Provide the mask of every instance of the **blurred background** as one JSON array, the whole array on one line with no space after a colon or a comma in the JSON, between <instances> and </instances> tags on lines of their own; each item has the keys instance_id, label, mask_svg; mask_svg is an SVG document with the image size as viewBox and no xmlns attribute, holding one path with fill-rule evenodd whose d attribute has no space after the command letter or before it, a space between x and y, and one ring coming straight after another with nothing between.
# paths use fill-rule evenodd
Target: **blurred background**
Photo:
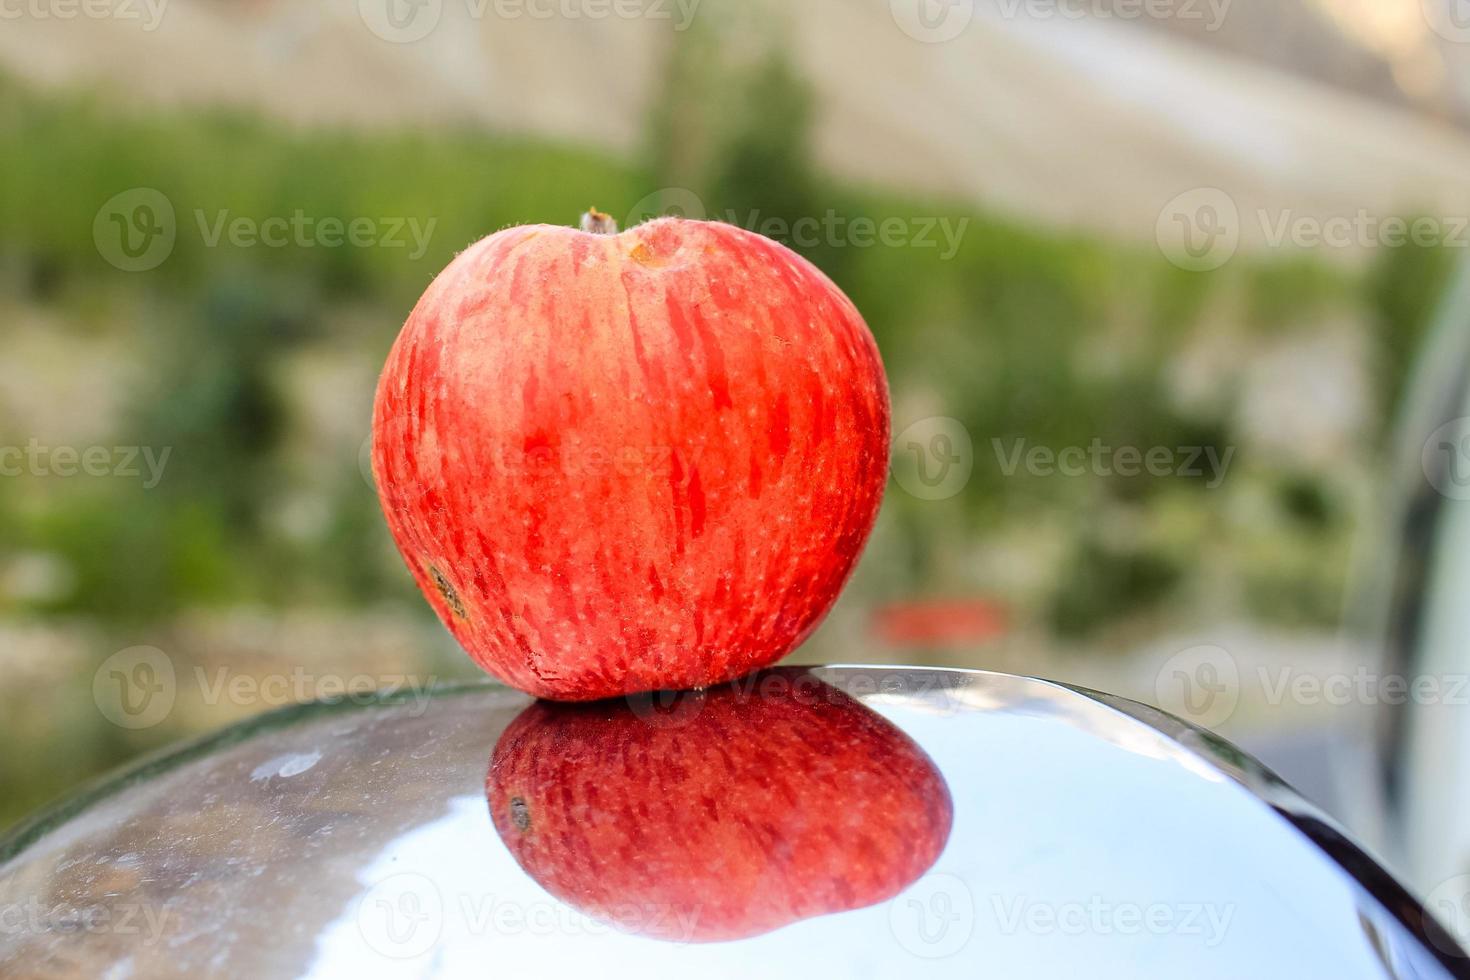
<instances>
[{"instance_id":1,"label":"blurred background","mask_svg":"<svg viewBox=\"0 0 1470 980\"><path fill-rule=\"evenodd\" d=\"M1351 822L1367 821L1330 778L1334 746L1381 728L1379 688L1333 683L1383 668L1406 474L1416 477L1426 437L1401 423L1470 236L1470 9L1453 0L808 0L3 0L0 4L0 744L0 826L146 750L296 701L479 677L416 593L379 516L365 454L375 377L409 309L434 275L469 242L513 223L572 223L591 204L629 223L665 212L730 221L786 241L831 274L868 318L887 362L895 408L894 476L876 533L849 591L796 661L935 663L1039 674L1156 703L1235 738Z\"/></svg>"}]
</instances>

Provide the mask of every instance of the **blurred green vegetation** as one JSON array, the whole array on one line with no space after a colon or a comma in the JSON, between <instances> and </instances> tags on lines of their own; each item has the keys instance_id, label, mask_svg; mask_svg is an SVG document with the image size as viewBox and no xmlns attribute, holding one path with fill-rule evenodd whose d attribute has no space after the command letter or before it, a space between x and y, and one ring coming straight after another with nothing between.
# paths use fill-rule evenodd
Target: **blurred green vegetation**
<instances>
[{"instance_id":1,"label":"blurred green vegetation","mask_svg":"<svg viewBox=\"0 0 1470 980\"><path fill-rule=\"evenodd\" d=\"M1213 326L1227 320L1243 344L1265 344L1343 317L1366 323L1375 366L1370 417L1383 422L1401 390L1408 357L1448 269L1442 249L1388 249L1366 274L1295 258L1241 258L1209 276L1180 271L1151 248L1038 229L960 201L925 200L837 183L812 162L812 94L776 44L722 45L700 30L672 49L641 161L634 164L587 150L467 130L398 131L300 130L235 112L120 110L103 95L40 94L0 80L0 275L12 310L44 310L70 345L117 341L143 369L128 383L109 443L172 448L167 478L151 491L132 481L8 481L0 498L0 564L13 555L48 555L67 569L66 586L38 595L0 595L0 621L91 629L93 661L54 695L9 686L3 696L7 744L36 746L0 754L0 825L123 757L178 736L178 725L126 734L87 710L91 669L114 650L161 635L189 610L308 605L353 610L391 602L431 620L391 551L358 456L369 420L325 449L292 447L303 423L285 386L283 367L307 351L349 351L379 365L405 315L433 275L469 242L512 223L571 222L592 203L616 215L657 188L685 187L719 214L968 221L956 255L944 260L939 249L794 243L850 293L876 333L892 380L898 430L926 414L956 417L974 435L976 466L963 494L929 502L892 490L873 552L855 588L871 601L940 594L998 593L1028 623L1073 643L1174 603L1184 608L1227 579L1245 614L1284 624L1326 625L1336 621L1354 513L1337 472L1240 453L1223 488L1201 479L1104 476L1068 479L1002 471L991 443L1240 448L1238 383L1191 402L1168 384L1172 364ZM436 221L427 252L377 247L210 247L198 224L222 212L257 219L305 215ZM100 256L92 224L102 202L135 186L160 190L175 207L179 238L167 262L147 273L120 272ZM1012 588L976 560L995 540L1033 539L1045 571ZM280 520L303 487L319 509L303 531ZM0 445L22 445L36 433L0 417ZM1365 433L1361 458L1371 461L1385 432Z\"/></svg>"}]
</instances>

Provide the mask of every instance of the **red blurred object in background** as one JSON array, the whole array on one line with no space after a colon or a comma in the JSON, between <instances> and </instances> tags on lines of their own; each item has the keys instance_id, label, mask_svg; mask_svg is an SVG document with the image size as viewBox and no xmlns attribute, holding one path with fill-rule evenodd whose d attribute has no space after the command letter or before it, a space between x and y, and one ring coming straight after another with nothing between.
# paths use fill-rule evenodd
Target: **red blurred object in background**
<instances>
[{"instance_id":1,"label":"red blurred object in background","mask_svg":"<svg viewBox=\"0 0 1470 980\"><path fill-rule=\"evenodd\" d=\"M969 645L994 639L1004 635L1009 627L1009 618L1003 606L991 600L973 599L918 601L896 603L878 608L872 615L872 629L876 636L889 645L908 647L937 647Z\"/></svg>"}]
</instances>

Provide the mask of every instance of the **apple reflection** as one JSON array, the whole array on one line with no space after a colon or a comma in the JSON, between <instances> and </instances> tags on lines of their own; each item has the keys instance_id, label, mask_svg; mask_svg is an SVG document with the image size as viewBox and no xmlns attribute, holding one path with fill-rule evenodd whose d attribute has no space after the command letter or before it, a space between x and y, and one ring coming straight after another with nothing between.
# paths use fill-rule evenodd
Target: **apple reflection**
<instances>
[{"instance_id":1,"label":"apple reflection","mask_svg":"<svg viewBox=\"0 0 1470 980\"><path fill-rule=\"evenodd\" d=\"M890 899L918 879L936 861L950 834L953 804L942 777L924 751L887 720L805 671L773 670L707 691L583 704L535 703L518 716L495 746L487 779L487 795L495 828L520 866L549 893L592 918L626 931L671 941L704 942L749 938L813 916L861 908Z\"/></svg>"}]
</instances>

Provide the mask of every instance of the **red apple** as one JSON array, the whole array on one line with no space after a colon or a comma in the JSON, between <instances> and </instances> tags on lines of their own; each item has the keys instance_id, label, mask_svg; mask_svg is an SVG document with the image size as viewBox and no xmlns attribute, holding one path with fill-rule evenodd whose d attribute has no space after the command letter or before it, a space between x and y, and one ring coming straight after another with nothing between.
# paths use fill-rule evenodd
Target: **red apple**
<instances>
[{"instance_id":1,"label":"red apple","mask_svg":"<svg viewBox=\"0 0 1470 980\"><path fill-rule=\"evenodd\" d=\"M387 361L375 402L373 470L392 537L424 593L458 641L482 667L519 689L550 699L587 700L640 691L710 686L773 663L802 642L826 614L852 570L875 520L886 479L889 436L888 388L875 342L852 302L815 267L780 244L730 225L669 218L610 235L544 225L510 228L469 247L436 278L413 311Z\"/></svg>"},{"instance_id":2,"label":"red apple","mask_svg":"<svg viewBox=\"0 0 1470 980\"><path fill-rule=\"evenodd\" d=\"M495 747L487 779L487 796L495 828L521 867L549 893L592 918L659 939L699 942L751 937L812 916L861 908L893 898L933 865L949 837L953 811L947 787L931 761L915 743L882 717L807 673L771 671L696 695L664 724L622 702L576 705L537 702L512 722Z\"/></svg>"}]
</instances>

